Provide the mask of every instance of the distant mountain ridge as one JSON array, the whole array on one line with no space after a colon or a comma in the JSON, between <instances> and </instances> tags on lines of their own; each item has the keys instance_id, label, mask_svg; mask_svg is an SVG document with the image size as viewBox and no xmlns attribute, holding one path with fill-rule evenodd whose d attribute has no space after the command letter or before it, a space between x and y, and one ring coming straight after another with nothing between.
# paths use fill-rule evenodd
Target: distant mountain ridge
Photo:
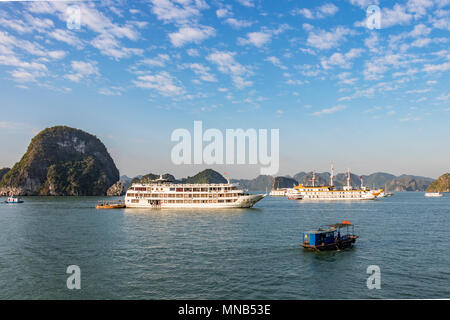
<instances>
[{"instance_id":1,"label":"distant mountain ridge","mask_svg":"<svg viewBox=\"0 0 450 320\"><path fill-rule=\"evenodd\" d=\"M389 191L425 191L428 186L435 180L431 178L411 175L403 175L397 176L383 172L378 172L368 175L362 175L364 185L373 188L385 188L385 185ZM258 191L271 190L274 185L277 188L289 188L296 184L300 183L306 185L311 185L312 172L299 172L292 177L288 176L279 176L275 177L267 175L260 175L253 179L230 179L231 183L239 183L242 187L251 191ZM167 173L162 176L175 183L225 183L228 181L219 173L211 169L205 169L192 177L182 178L177 180L173 175ZM147 183L158 178L160 175L151 173L146 175L133 178L129 183ZM329 185L330 181L330 173L325 172L321 173L316 173L315 185ZM339 188L347 184L347 173L340 173L335 175L334 180L334 185ZM352 186L359 187L361 184L360 176L350 173L350 182Z\"/></svg>"},{"instance_id":2,"label":"distant mountain ridge","mask_svg":"<svg viewBox=\"0 0 450 320\"><path fill-rule=\"evenodd\" d=\"M379 172L368 175L362 175L364 185L372 188L385 188L385 185L389 191L425 191L430 184L435 180L431 178L409 175L404 175L396 176L392 174L382 172ZM234 179L231 181L239 183L249 190L255 191L259 191L272 188L272 186L278 187L277 181L284 181L279 187L292 187L292 182L311 186L312 172L300 172L291 177L287 176L281 177L263 176L259 176L254 179ZM330 173L324 172L322 173L316 173L315 185L330 185ZM340 173L335 175L333 184L337 187L341 187L347 184L347 173ZM361 185L360 176L350 173L350 181L351 185L356 187Z\"/></svg>"}]
</instances>

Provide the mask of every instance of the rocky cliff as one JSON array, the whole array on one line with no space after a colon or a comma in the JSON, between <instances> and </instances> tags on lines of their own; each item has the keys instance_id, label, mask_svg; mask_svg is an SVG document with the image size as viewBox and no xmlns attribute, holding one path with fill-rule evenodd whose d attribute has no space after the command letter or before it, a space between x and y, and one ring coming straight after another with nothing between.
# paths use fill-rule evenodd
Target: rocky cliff
<instances>
[{"instance_id":1,"label":"rocky cliff","mask_svg":"<svg viewBox=\"0 0 450 320\"><path fill-rule=\"evenodd\" d=\"M19 195L105 195L109 187L119 180L119 172L103 143L96 137L81 130L63 126L56 126L42 131L33 138L25 154L2 178L0 182L0 194L5 195L13 193Z\"/></svg>"},{"instance_id":2,"label":"rocky cliff","mask_svg":"<svg viewBox=\"0 0 450 320\"><path fill-rule=\"evenodd\" d=\"M446 173L441 176L428 187L426 191L429 192L446 192L446 193L450 192L450 173Z\"/></svg>"}]
</instances>

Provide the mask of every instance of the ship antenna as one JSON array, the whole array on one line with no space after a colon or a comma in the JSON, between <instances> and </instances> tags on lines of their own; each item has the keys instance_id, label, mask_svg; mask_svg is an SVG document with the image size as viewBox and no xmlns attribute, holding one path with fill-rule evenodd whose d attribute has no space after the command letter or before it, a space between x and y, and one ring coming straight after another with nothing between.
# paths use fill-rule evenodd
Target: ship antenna
<instances>
[{"instance_id":1,"label":"ship antenna","mask_svg":"<svg viewBox=\"0 0 450 320\"><path fill-rule=\"evenodd\" d=\"M332 186L334 186L334 180L333 182L334 176L334 167L332 163L331 165L331 169L330 184Z\"/></svg>"},{"instance_id":2,"label":"ship antenna","mask_svg":"<svg viewBox=\"0 0 450 320\"><path fill-rule=\"evenodd\" d=\"M230 180L227 173L225 172L224 171L224 175L226 179L228 184L230 184Z\"/></svg>"},{"instance_id":3,"label":"ship antenna","mask_svg":"<svg viewBox=\"0 0 450 320\"><path fill-rule=\"evenodd\" d=\"M347 186L350 187L350 169L348 168L347 182Z\"/></svg>"}]
</instances>

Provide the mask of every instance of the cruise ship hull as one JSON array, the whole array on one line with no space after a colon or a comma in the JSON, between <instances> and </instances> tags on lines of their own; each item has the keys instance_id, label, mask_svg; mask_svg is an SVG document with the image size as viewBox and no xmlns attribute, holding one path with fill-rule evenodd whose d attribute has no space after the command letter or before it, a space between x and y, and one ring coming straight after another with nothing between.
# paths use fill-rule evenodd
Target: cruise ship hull
<instances>
[{"instance_id":1,"label":"cruise ship hull","mask_svg":"<svg viewBox=\"0 0 450 320\"><path fill-rule=\"evenodd\" d=\"M266 196L265 194L258 194L256 195L252 195L240 196L235 202L223 203L216 202L212 203L190 203L186 202L182 203L166 203L157 201L153 201L147 198L142 198L137 202L132 203L125 201L127 208L184 208L209 209L214 208L216 209L237 208L249 208L253 207L256 203Z\"/></svg>"}]
</instances>

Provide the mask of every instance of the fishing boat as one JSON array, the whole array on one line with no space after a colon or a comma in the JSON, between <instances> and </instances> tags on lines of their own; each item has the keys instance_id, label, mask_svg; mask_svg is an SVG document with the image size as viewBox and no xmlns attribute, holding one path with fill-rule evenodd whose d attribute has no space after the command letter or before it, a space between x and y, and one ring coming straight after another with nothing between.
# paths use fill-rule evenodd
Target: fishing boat
<instances>
[{"instance_id":1,"label":"fishing boat","mask_svg":"<svg viewBox=\"0 0 450 320\"><path fill-rule=\"evenodd\" d=\"M302 242L300 245L304 248L310 250L316 251L333 250L339 250L344 248L351 247L355 242L358 236L354 234L354 225L352 225L350 221L343 220L341 223L337 223L329 225L318 227L320 229L303 232Z\"/></svg>"},{"instance_id":2,"label":"fishing boat","mask_svg":"<svg viewBox=\"0 0 450 320\"><path fill-rule=\"evenodd\" d=\"M123 200L114 201L110 201L100 200L96 206L96 209L118 209L127 207L125 205L125 204Z\"/></svg>"},{"instance_id":3,"label":"fishing boat","mask_svg":"<svg viewBox=\"0 0 450 320\"><path fill-rule=\"evenodd\" d=\"M23 203L24 201L22 199L15 196L10 196L10 198L9 196L5 202L6 203L15 204L19 203Z\"/></svg>"},{"instance_id":4,"label":"fishing boat","mask_svg":"<svg viewBox=\"0 0 450 320\"><path fill-rule=\"evenodd\" d=\"M425 195L425 197L441 197L444 195L439 192L426 192Z\"/></svg>"}]
</instances>

